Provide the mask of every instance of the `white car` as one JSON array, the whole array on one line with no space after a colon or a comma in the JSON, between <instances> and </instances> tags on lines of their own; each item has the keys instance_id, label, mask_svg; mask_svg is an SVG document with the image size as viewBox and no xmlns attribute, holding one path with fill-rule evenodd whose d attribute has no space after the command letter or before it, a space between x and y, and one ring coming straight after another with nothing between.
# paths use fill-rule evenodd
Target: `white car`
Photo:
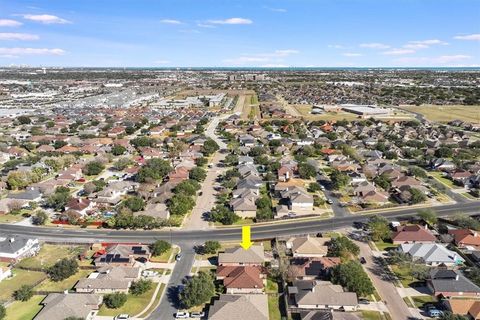
<instances>
[{"instance_id":1,"label":"white car","mask_svg":"<svg viewBox=\"0 0 480 320\"><path fill-rule=\"evenodd\" d=\"M126 320L130 319L130 316L127 314L121 314L116 316L115 315L114 320Z\"/></svg>"},{"instance_id":2,"label":"white car","mask_svg":"<svg viewBox=\"0 0 480 320\"><path fill-rule=\"evenodd\" d=\"M192 312L191 314L190 312L190 317L193 318L201 318L205 316L205 313L203 312Z\"/></svg>"},{"instance_id":3,"label":"white car","mask_svg":"<svg viewBox=\"0 0 480 320\"><path fill-rule=\"evenodd\" d=\"M178 319L188 319L190 316L188 312L178 312L176 313L175 314L175 318Z\"/></svg>"}]
</instances>

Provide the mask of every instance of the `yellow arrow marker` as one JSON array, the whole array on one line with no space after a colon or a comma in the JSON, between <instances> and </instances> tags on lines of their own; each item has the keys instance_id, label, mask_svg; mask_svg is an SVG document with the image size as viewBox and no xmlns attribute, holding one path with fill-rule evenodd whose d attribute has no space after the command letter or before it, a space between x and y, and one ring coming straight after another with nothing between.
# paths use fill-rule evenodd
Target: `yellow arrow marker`
<instances>
[{"instance_id":1,"label":"yellow arrow marker","mask_svg":"<svg viewBox=\"0 0 480 320\"><path fill-rule=\"evenodd\" d=\"M253 243L251 240L251 231L250 226L242 226L242 241L240 244L244 250L248 250L251 246Z\"/></svg>"}]
</instances>

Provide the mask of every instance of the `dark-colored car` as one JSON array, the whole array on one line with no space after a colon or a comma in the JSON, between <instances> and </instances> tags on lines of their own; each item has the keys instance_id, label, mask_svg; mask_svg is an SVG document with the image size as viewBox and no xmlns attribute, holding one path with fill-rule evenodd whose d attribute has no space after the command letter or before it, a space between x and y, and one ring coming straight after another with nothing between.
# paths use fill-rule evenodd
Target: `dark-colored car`
<instances>
[{"instance_id":1,"label":"dark-colored car","mask_svg":"<svg viewBox=\"0 0 480 320\"><path fill-rule=\"evenodd\" d=\"M366 264L367 262L365 258L366 257L361 257L360 260L361 265L362 264Z\"/></svg>"}]
</instances>

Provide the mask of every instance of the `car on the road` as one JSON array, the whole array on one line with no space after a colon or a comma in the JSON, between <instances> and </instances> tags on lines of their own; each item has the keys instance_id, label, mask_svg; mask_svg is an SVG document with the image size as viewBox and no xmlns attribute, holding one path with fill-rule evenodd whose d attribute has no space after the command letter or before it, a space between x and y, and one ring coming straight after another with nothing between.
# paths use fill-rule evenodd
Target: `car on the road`
<instances>
[{"instance_id":1,"label":"car on the road","mask_svg":"<svg viewBox=\"0 0 480 320\"><path fill-rule=\"evenodd\" d=\"M296 217L296 214L293 212L289 212L287 216L290 218Z\"/></svg>"},{"instance_id":2,"label":"car on the road","mask_svg":"<svg viewBox=\"0 0 480 320\"><path fill-rule=\"evenodd\" d=\"M208 168L213 168L213 164L208 164Z\"/></svg>"},{"instance_id":3,"label":"car on the road","mask_svg":"<svg viewBox=\"0 0 480 320\"><path fill-rule=\"evenodd\" d=\"M176 261L180 261L183 255L181 254L183 253L178 253L175 258Z\"/></svg>"},{"instance_id":4,"label":"car on the road","mask_svg":"<svg viewBox=\"0 0 480 320\"><path fill-rule=\"evenodd\" d=\"M320 184L320 190L324 191L325 190L325 186L324 186Z\"/></svg>"},{"instance_id":5,"label":"car on the road","mask_svg":"<svg viewBox=\"0 0 480 320\"><path fill-rule=\"evenodd\" d=\"M359 301L359 304L363 304L366 305L370 304L370 301L369 300L364 298L361 298L357 301Z\"/></svg>"},{"instance_id":6,"label":"car on the road","mask_svg":"<svg viewBox=\"0 0 480 320\"><path fill-rule=\"evenodd\" d=\"M191 315L187 312L178 312L174 314L176 320L177 319L188 319L190 316Z\"/></svg>"},{"instance_id":7,"label":"car on the road","mask_svg":"<svg viewBox=\"0 0 480 320\"><path fill-rule=\"evenodd\" d=\"M333 201L332 200L328 198L326 201L328 204L333 204Z\"/></svg>"},{"instance_id":8,"label":"car on the road","mask_svg":"<svg viewBox=\"0 0 480 320\"><path fill-rule=\"evenodd\" d=\"M126 320L130 319L130 316L127 314L120 314L116 316L115 315L114 320Z\"/></svg>"},{"instance_id":9,"label":"car on the road","mask_svg":"<svg viewBox=\"0 0 480 320\"><path fill-rule=\"evenodd\" d=\"M361 265L362 264L366 264L367 262L365 258L366 257L361 257L360 260Z\"/></svg>"},{"instance_id":10,"label":"car on the road","mask_svg":"<svg viewBox=\"0 0 480 320\"><path fill-rule=\"evenodd\" d=\"M201 318L205 316L205 313L203 312L193 312L191 313L190 314L190 318Z\"/></svg>"}]
</instances>

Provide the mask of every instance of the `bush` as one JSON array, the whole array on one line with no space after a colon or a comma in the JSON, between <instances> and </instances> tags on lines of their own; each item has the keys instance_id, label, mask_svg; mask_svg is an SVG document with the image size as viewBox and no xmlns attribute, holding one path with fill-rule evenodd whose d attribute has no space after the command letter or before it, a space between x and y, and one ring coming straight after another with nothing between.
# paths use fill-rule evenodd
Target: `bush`
<instances>
[{"instance_id":1,"label":"bush","mask_svg":"<svg viewBox=\"0 0 480 320\"><path fill-rule=\"evenodd\" d=\"M330 242L328 248L328 256L340 257L347 258L358 255L360 251L359 247L349 239L347 237L341 236L342 237L333 238Z\"/></svg>"},{"instance_id":2,"label":"bush","mask_svg":"<svg viewBox=\"0 0 480 320\"><path fill-rule=\"evenodd\" d=\"M210 240L208 241L206 241L203 247L203 252L206 254L216 254L217 252L221 247L220 243L218 241Z\"/></svg>"},{"instance_id":3,"label":"bush","mask_svg":"<svg viewBox=\"0 0 480 320\"><path fill-rule=\"evenodd\" d=\"M87 163L83 169L83 173L88 176L98 175L99 174L105 169L105 165L102 163L98 161L92 161L88 163Z\"/></svg>"},{"instance_id":4,"label":"bush","mask_svg":"<svg viewBox=\"0 0 480 320\"><path fill-rule=\"evenodd\" d=\"M41 210L39 211L37 211L35 215L32 218L32 223L35 225L43 225L47 222L48 218L48 216L45 211Z\"/></svg>"},{"instance_id":5,"label":"bush","mask_svg":"<svg viewBox=\"0 0 480 320\"><path fill-rule=\"evenodd\" d=\"M72 258L73 259L69 259L65 258L56 263L51 267L47 270L47 273L52 280L56 282L64 280L77 273L78 269L78 264L76 260Z\"/></svg>"},{"instance_id":6,"label":"bush","mask_svg":"<svg viewBox=\"0 0 480 320\"><path fill-rule=\"evenodd\" d=\"M156 242L152 244L151 249L153 257L154 256L159 256L171 249L171 245L169 242L162 240L157 240Z\"/></svg>"},{"instance_id":7,"label":"bush","mask_svg":"<svg viewBox=\"0 0 480 320\"><path fill-rule=\"evenodd\" d=\"M240 217L235 214L235 213L225 206L223 205L216 205L212 210L210 216L213 221L223 223L221 224L227 225L231 225L240 219Z\"/></svg>"},{"instance_id":8,"label":"bush","mask_svg":"<svg viewBox=\"0 0 480 320\"><path fill-rule=\"evenodd\" d=\"M140 211L145 207L145 203L143 199L139 197L135 196L134 196L124 200L123 204L131 210L131 211L136 212Z\"/></svg>"},{"instance_id":9,"label":"bush","mask_svg":"<svg viewBox=\"0 0 480 320\"><path fill-rule=\"evenodd\" d=\"M299 176L303 179L308 179L316 176L316 169L315 167L311 165L306 163L301 163L303 164L300 164L298 169L299 171Z\"/></svg>"},{"instance_id":10,"label":"bush","mask_svg":"<svg viewBox=\"0 0 480 320\"><path fill-rule=\"evenodd\" d=\"M194 169L193 167L189 173L189 178L197 181L200 182L204 181L207 175L206 170L200 167L195 167Z\"/></svg>"},{"instance_id":11,"label":"bush","mask_svg":"<svg viewBox=\"0 0 480 320\"><path fill-rule=\"evenodd\" d=\"M332 273L332 282L340 285L350 291L356 292L358 296L362 296L364 297L374 293L374 289L373 284L368 276L363 269L359 262L355 261L349 261L333 268Z\"/></svg>"},{"instance_id":12,"label":"bush","mask_svg":"<svg viewBox=\"0 0 480 320\"><path fill-rule=\"evenodd\" d=\"M130 288L130 293L137 296L145 293L152 288L152 281L147 279L140 279L140 280L133 282Z\"/></svg>"},{"instance_id":13,"label":"bush","mask_svg":"<svg viewBox=\"0 0 480 320\"><path fill-rule=\"evenodd\" d=\"M28 301L33 295L33 287L29 285L22 285L21 287L13 292L13 298L18 301Z\"/></svg>"},{"instance_id":14,"label":"bush","mask_svg":"<svg viewBox=\"0 0 480 320\"><path fill-rule=\"evenodd\" d=\"M125 293L115 292L116 293L108 294L104 295L103 301L107 307L111 309L115 309L119 308L123 306L127 300L127 296Z\"/></svg>"}]
</instances>

